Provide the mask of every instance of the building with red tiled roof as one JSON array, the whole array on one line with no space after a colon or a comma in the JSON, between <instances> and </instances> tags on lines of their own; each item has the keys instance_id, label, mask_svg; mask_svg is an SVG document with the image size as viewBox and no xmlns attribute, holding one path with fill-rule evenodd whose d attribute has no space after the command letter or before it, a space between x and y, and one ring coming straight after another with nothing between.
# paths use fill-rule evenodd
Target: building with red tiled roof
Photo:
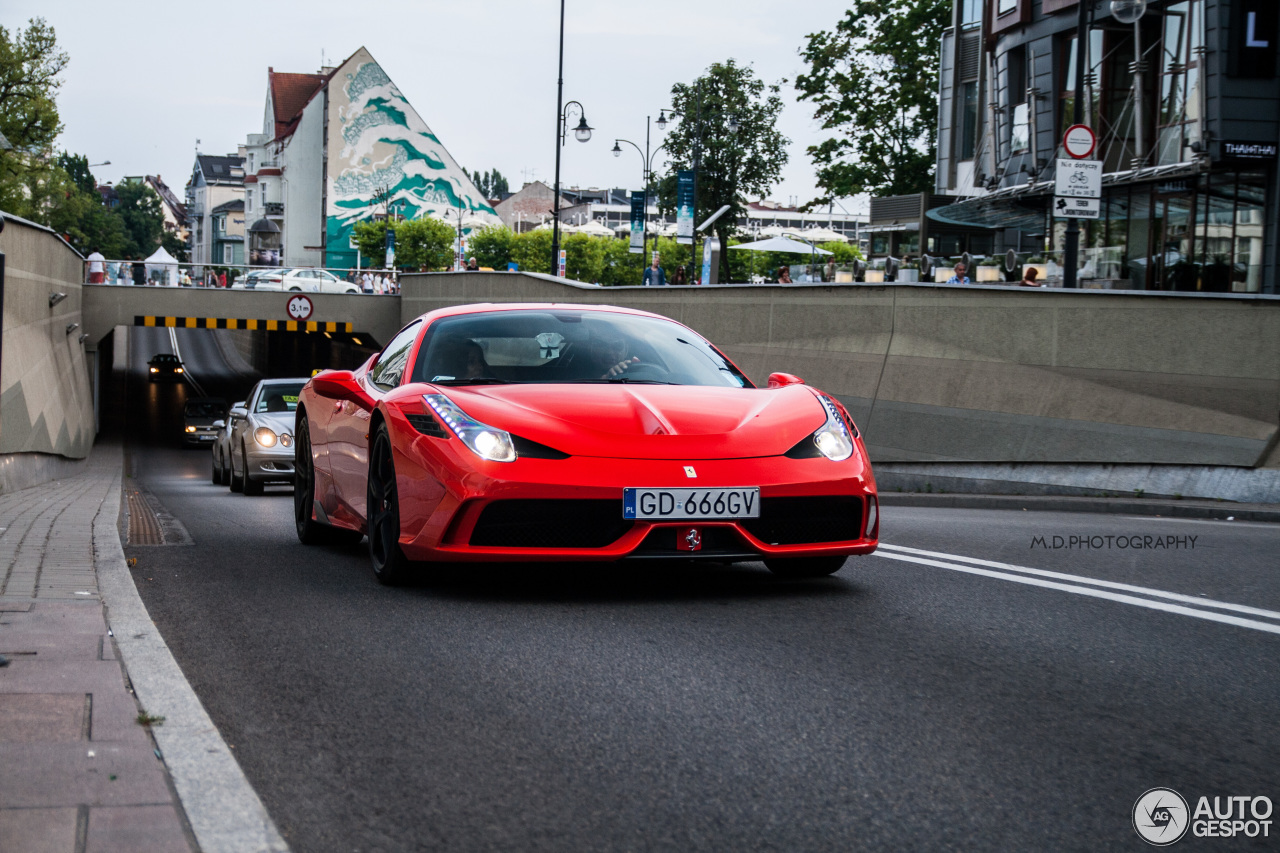
<instances>
[{"instance_id":1,"label":"building with red tiled roof","mask_svg":"<svg viewBox=\"0 0 1280 853\"><path fill-rule=\"evenodd\" d=\"M244 213L249 235L248 258L250 263L274 260L287 266L355 267L357 258L350 239L355 222L386 216L391 211L407 218L455 216L459 208L470 216L494 216L492 207L365 48L361 48L340 64L312 74L269 71L262 132L248 135L245 146Z\"/></svg>"}]
</instances>

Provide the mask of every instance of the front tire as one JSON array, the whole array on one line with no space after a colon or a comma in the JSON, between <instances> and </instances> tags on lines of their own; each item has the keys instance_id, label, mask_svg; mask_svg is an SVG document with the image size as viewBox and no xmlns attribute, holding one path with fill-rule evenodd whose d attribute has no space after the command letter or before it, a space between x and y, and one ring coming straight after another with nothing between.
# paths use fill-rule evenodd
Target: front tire
<instances>
[{"instance_id":1,"label":"front tire","mask_svg":"<svg viewBox=\"0 0 1280 853\"><path fill-rule=\"evenodd\" d=\"M376 580L385 585L401 585L408 579L412 566L399 546L400 520L393 454L388 428L384 422L379 424L369 459L366 513L370 556Z\"/></svg>"},{"instance_id":2,"label":"front tire","mask_svg":"<svg viewBox=\"0 0 1280 853\"><path fill-rule=\"evenodd\" d=\"M264 483L251 479L248 473L248 465L247 448L242 446L242 452L241 457L242 461L243 473L242 483L243 493L247 496L261 496L264 492Z\"/></svg>"},{"instance_id":3,"label":"front tire","mask_svg":"<svg viewBox=\"0 0 1280 853\"><path fill-rule=\"evenodd\" d=\"M840 570L847 560L847 556L831 556L827 557L792 558L788 559L765 559L764 564L776 576L789 579L803 579L823 577L831 575Z\"/></svg>"},{"instance_id":4,"label":"front tire","mask_svg":"<svg viewBox=\"0 0 1280 853\"><path fill-rule=\"evenodd\" d=\"M242 493L244 490L245 476L237 476L234 464L234 452L229 449L228 472L229 488L232 493ZM243 471L248 472L246 467Z\"/></svg>"}]
</instances>

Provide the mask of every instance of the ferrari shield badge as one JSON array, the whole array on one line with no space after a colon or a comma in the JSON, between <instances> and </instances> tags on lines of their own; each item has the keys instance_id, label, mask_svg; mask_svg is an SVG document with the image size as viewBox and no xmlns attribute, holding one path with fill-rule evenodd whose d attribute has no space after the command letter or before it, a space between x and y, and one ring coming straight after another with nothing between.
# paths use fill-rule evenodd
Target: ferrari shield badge
<instances>
[{"instance_id":1,"label":"ferrari shield badge","mask_svg":"<svg viewBox=\"0 0 1280 853\"><path fill-rule=\"evenodd\" d=\"M687 478L696 478L697 476L696 472L693 466L684 466L684 472Z\"/></svg>"}]
</instances>

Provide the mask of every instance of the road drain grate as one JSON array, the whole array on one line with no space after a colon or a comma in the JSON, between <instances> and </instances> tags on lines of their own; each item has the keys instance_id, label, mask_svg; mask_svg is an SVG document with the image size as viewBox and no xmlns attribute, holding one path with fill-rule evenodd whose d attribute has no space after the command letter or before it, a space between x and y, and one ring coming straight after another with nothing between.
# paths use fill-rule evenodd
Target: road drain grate
<instances>
[{"instance_id":1,"label":"road drain grate","mask_svg":"<svg viewBox=\"0 0 1280 853\"><path fill-rule=\"evenodd\" d=\"M164 541L158 520L156 516L141 493L131 490L128 494L129 519L128 524L128 540L130 545L163 545Z\"/></svg>"}]
</instances>

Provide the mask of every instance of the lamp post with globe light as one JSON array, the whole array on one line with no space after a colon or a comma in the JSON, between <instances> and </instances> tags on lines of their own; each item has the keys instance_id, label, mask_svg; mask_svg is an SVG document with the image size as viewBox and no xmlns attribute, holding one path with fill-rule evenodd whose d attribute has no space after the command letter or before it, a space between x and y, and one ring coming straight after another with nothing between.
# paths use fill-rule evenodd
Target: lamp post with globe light
<instances>
[{"instance_id":1,"label":"lamp post with globe light","mask_svg":"<svg viewBox=\"0 0 1280 853\"><path fill-rule=\"evenodd\" d=\"M625 139L615 139L615 144L611 152L616 157L620 157L622 152L620 143L625 142L635 148L641 154L643 167L642 174L643 198L642 218L644 243L642 251L642 256L648 264L647 233L647 209L649 196L648 191L652 181L652 163L658 152L667 146L661 144L650 153L650 117L646 116L646 142L643 152L636 143Z\"/></svg>"},{"instance_id":2,"label":"lamp post with globe light","mask_svg":"<svg viewBox=\"0 0 1280 853\"><path fill-rule=\"evenodd\" d=\"M561 150L566 142L567 132L567 122L571 107L576 106L580 121L574 132L575 139L583 143L589 141L593 130L586 121L584 108L580 102L573 100L563 105L564 22L565 14L565 0L561 0L560 7L559 48L557 92L557 136L553 212L553 227L551 269L552 275L559 276L559 261L560 231L559 227Z\"/></svg>"}]
</instances>

